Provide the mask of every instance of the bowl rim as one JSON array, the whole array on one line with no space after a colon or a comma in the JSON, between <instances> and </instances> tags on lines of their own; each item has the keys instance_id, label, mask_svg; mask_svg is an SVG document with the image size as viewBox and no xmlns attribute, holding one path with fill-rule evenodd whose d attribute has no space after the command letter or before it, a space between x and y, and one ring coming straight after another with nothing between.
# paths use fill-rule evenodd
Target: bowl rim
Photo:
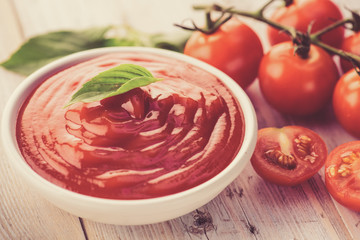
<instances>
[{"instance_id":1,"label":"bowl rim","mask_svg":"<svg viewBox=\"0 0 360 240\"><path fill-rule=\"evenodd\" d=\"M243 89L231 78L223 72L208 64L192 57L176 52L157 48L141 47L124 47L110 47L87 50L71 54L56 60L42 67L24 79L16 88L6 103L1 121L1 136L4 148L7 158L16 169L20 170L19 174L23 174L34 179L38 183L44 187L56 190L61 194L71 196L71 199L82 200L99 204L114 205L123 205L154 204L185 197L211 185L225 177L238 162L247 154L252 154L255 147L257 132L257 123L256 114L251 101ZM19 110L25 100L33 90L37 88L39 84L58 72L76 64L90 59L95 57L114 52L142 52L159 55L175 59L180 60L203 69L216 76L219 80L223 82L238 102L243 113L244 119L244 138L241 146L236 156L226 168L210 179L189 189L172 194L159 197L143 199L112 199L96 197L74 192L59 186L47 180L34 171L24 159L17 145L16 136L16 129L8 126L16 126L16 122Z\"/></svg>"}]
</instances>

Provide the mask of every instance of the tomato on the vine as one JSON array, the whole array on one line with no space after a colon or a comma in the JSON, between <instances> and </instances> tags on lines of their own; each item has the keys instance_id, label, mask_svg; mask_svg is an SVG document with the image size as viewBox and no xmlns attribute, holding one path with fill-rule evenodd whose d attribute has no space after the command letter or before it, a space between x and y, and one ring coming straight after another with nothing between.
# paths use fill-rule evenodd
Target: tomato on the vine
<instances>
[{"instance_id":1,"label":"tomato on the vine","mask_svg":"<svg viewBox=\"0 0 360 240\"><path fill-rule=\"evenodd\" d=\"M343 43L342 44L341 49L345 51L346 52L352 53L360 56L360 32L358 32L351 35L350 35L344 39ZM341 58L340 63L341 63L341 67L344 73L345 73L353 68L354 68L353 64L349 61L343 58Z\"/></svg>"},{"instance_id":2,"label":"tomato on the vine","mask_svg":"<svg viewBox=\"0 0 360 240\"><path fill-rule=\"evenodd\" d=\"M307 32L310 25L311 25L311 33L316 32L326 27L343 18L340 10L331 0L293 0L287 4L275 10L270 19L271 20L286 26L291 26L302 32ZM339 48L344 37L344 30L342 27L338 27L324 34L320 39L324 42L334 47ZM284 33L271 27L268 27L268 37L271 45L277 44L277 43L290 40L290 38Z\"/></svg>"},{"instance_id":3,"label":"tomato on the vine","mask_svg":"<svg viewBox=\"0 0 360 240\"><path fill-rule=\"evenodd\" d=\"M326 161L325 166L325 181L327 189L334 199L344 206L356 211L360 211L360 141L353 141L351 142L345 143L337 147L331 151Z\"/></svg>"},{"instance_id":4,"label":"tomato on the vine","mask_svg":"<svg viewBox=\"0 0 360 240\"><path fill-rule=\"evenodd\" d=\"M220 26L221 27L211 34L207 34L197 31L193 33L187 42L184 49L184 54L194 57L210 64L221 70L235 80L241 87L246 88L255 80L260 62L263 55L263 49L262 44L259 38L253 30L237 18L233 17L228 21Z\"/></svg>"},{"instance_id":5,"label":"tomato on the vine","mask_svg":"<svg viewBox=\"0 0 360 240\"><path fill-rule=\"evenodd\" d=\"M353 69L342 76L337 83L333 95L333 107L335 115L340 124L350 133L355 136L360 138L360 77L357 72Z\"/></svg>"},{"instance_id":6,"label":"tomato on the vine","mask_svg":"<svg viewBox=\"0 0 360 240\"><path fill-rule=\"evenodd\" d=\"M310 50L307 57L303 58L294 53L294 47L292 42L283 42L272 47L268 53L264 55L259 68L259 78L260 88L265 98L274 108L283 113L293 115L303 116L313 114L323 108L326 104L330 102L334 87L339 76L336 66L331 56L324 50L314 45L310 45Z\"/></svg>"},{"instance_id":7,"label":"tomato on the vine","mask_svg":"<svg viewBox=\"0 0 360 240\"><path fill-rule=\"evenodd\" d=\"M310 129L299 126L287 126L282 128L263 128L258 131L258 138L255 150L251 160L252 166L259 176L268 181L279 185L292 186L299 184L307 180L317 173L324 164L327 156L327 149L326 145L320 136Z\"/></svg>"}]
</instances>

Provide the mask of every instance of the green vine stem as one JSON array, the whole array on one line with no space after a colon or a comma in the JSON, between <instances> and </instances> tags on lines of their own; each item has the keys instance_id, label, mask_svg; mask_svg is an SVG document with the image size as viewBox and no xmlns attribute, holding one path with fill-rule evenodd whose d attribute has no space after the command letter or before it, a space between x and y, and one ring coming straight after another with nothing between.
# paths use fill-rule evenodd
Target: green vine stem
<instances>
[{"instance_id":1,"label":"green vine stem","mask_svg":"<svg viewBox=\"0 0 360 240\"><path fill-rule=\"evenodd\" d=\"M333 54L335 54L346 59L352 63L355 69L360 76L360 56L335 48L320 41L320 36L338 27L345 26L345 25L350 23L352 25L351 30L355 31L357 29L357 25L356 20L350 18L346 19L340 20L329 26L310 35L310 39L311 43L320 47Z\"/></svg>"},{"instance_id":2,"label":"green vine stem","mask_svg":"<svg viewBox=\"0 0 360 240\"><path fill-rule=\"evenodd\" d=\"M300 44L303 44L302 40L305 34L297 30L293 27L283 25L275 22L267 18L263 14L265 10L274 0L271 0L267 3L257 11L253 12L242 11L231 8L224 8L221 6L216 4L212 5L199 5L193 6L193 9L198 10L210 10L220 12L223 14L228 13L232 15L237 15L254 19L264 23L285 33L289 35L295 44L299 44L295 41L300 41ZM313 44L318 46L333 54L337 55L346 59L352 62L355 68L360 76L360 56L335 48L324 43L320 41L320 36L338 27L341 27L349 23L355 25L354 20L349 18L338 21L331 25L317 32L310 34L304 42L309 41L309 44Z\"/></svg>"},{"instance_id":3,"label":"green vine stem","mask_svg":"<svg viewBox=\"0 0 360 240\"><path fill-rule=\"evenodd\" d=\"M204 28L202 28L198 27L192 20L192 27L187 27L180 24L173 24L176 26L186 30L195 31L199 31L205 34L212 34L217 31L217 30L220 26L226 22L231 19L232 15L230 14L229 16L225 17L226 11L222 11L222 13L216 20L212 20L212 16L211 15L212 11L212 7L211 6L207 9L202 9L206 11L205 16L206 23L206 27Z\"/></svg>"},{"instance_id":4,"label":"green vine stem","mask_svg":"<svg viewBox=\"0 0 360 240\"><path fill-rule=\"evenodd\" d=\"M238 10L231 8L224 8L219 5L216 4L212 5L197 5L193 6L194 11L195 10L207 10L207 12L210 8L211 10L220 12L224 13L228 13L232 15L238 15L251 18L265 23L273 27L286 33L292 37L292 38L296 38L298 33L300 33L293 27L285 26L277 23L266 18L263 14L265 10L274 0L271 0L260 9L259 10L254 12L250 12Z\"/></svg>"},{"instance_id":5,"label":"green vine stem","mask_svg":"<svg viewBox=\"0 0 360 240\"><path fill-rule=\"evenodd\" d=\"M338 27L344 26L345 24L349 23L353 25L354 24L352 19L343 19L341 20L340 20L327 27L316 32L311 34L311 37L315 39L315 38L319 38L322 35Z\"/></svg>"}]
</instances>

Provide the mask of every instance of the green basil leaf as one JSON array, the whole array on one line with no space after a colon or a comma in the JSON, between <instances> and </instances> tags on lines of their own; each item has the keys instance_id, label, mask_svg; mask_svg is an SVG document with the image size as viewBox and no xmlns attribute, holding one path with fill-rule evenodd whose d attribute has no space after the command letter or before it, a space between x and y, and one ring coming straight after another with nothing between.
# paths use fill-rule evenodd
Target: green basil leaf
<instances>
[{"instance_id":1,"label":"green basil leaf","mask_svg":"<svg viewBox=\"0 0 360 240\"><path fill-rule=\"evenodd\" d=\"M69 106L77 102L88 102L99 101L105 98L121 94L131 90L135 88L145 86L150 84L162 80L154 77L146 68L133 64L123 64L116 67L110 69L99 74L86 83L72 96L71 100L67 103L65 107Z\"/></svg>"},{"instance_id":2,"label":"green basil leaf","mask_svg":"<svg viewBox=\"0 0 360 240\"><path fill-rule=\"evenodd\" d=\"M182 52L185 44L190 35L187 33L170 34L158 33L150 34L141 32L128 26L116 27L111 27L100 27L77 31L58 31L36 36L30 39L26 42L7 60L0 65L11 71L25 75L28 75L37 69L61 57L77 52L90 49L102 47L121 46L139 46L161 48L179 52ZM120 32L124 32L122 36L106 37L108 30L118 28Z\"/></svg>"},{"instance_id":3,"label":"green basil leaf","mask_svg":"<svg viewBox=\"0 0 360 240\"><path fill-rule=\"evenodd\" d=\"M112 27L98 27L96 28L92 28L80 31L58 31L36 36L30 39L25 43L6 61L0 64L4 67L9 70L25 75L27 75L44 65L58 58L77 52L94 48L105 46L106 42L105 35Z\"/></svg>"}]
</instances>

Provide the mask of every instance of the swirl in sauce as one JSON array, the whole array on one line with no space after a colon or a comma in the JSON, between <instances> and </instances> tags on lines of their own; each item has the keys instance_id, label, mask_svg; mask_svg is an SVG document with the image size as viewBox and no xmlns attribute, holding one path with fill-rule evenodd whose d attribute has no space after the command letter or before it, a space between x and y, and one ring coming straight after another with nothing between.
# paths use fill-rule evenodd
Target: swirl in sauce
<instances>
[{"instance_id":1,"label":"swirl in sauce","mask_svg":"<svg viewBox=\"0 0 360 240\"><path fill-rule=\"evenodd\" d=\"M28 164L40 175L51 182L69 190L87 195L115 199L142 199L158 197L180 192L198 185L213 177L229 165L241 146L244 135L244 125L243 114L238 103L221 81L211 74L199 68L184 62L152 54L130 52L104 55L73 66L60 72L45 80L24 103L19 114L17 124L17 136L19 148ZM99 102L87 103L77 103L67 108L63 108L71 96L75 92L87 81L99 73L122 63L132 63L146 67L155 77L165 79L141 88L134 89L124 94L105 99Z\"/></svg>"}]
</instances>

